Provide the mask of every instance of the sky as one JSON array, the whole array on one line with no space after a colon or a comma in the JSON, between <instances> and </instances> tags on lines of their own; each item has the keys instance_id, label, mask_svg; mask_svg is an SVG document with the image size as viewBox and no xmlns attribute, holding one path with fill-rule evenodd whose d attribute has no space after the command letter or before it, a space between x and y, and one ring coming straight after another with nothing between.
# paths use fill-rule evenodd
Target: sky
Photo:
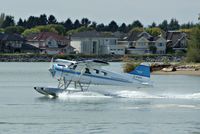
<instances>
[{"instance_id":1,"label":"sky","mask_svg":"<svg viewBox=\"0 0 200 134\"><path fill-rule=\"evenodd\" d=\"M165 19L169 21L172 18L176 18L180 24L190 22L194 23L198 22L198 15L200 12L200 0L0 0L0 13L5 13L6 15L10 15L14 16L16 21L20 18L26 19L30 16L38 16L44 13L48 15L52 14L56 17L58 21L63 21L69 18L73 21L76 19L82 19L83 17L87 17L92 21L96 21L98 24L101 23L107 24L113 20L115 20L118 24L122 24L124 22L128 24L132 23L135 20L139 20L146 26L152 24L152 22L156 22L157 24L161 23Z\"/></svg>"}]
</instances>

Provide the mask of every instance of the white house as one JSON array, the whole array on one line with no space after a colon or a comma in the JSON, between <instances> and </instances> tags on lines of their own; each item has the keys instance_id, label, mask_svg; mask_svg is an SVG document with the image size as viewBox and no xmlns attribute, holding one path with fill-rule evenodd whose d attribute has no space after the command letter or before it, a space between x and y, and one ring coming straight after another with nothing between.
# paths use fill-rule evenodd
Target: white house
<instances>
[{"instance_id":1,"label":"white house","mask_svg":"<svg viewBox=\"0 0 200 134\"><path fill-rule=\"evenodd\" d=\"M86 31L84 32L80 32L72 35L71 37L71 41L70 45L75 48L75 50L77 53L88 54L102 55L107 54L118 54L123 55L125 52L125 50L119 46L117 46L117 37L116 37L112 35L111 34L94 31Z\"/></svg>"},{"instance_id":2,"label":"white house","mask_svg":"<svg viewBox=\"0 0 200 134\"><path fill-rule=\"evenodd\" d=\"M165 54L166 52L166 45L167 41L161 36L154 37L149 34L150 33L144 32L133 32L128 36L127 40L128 44L127 53L130 54L145 54L152 53L161 54ZM156 50L151 50L151 46L155 47Z\"/></svg>"}]
</instances>

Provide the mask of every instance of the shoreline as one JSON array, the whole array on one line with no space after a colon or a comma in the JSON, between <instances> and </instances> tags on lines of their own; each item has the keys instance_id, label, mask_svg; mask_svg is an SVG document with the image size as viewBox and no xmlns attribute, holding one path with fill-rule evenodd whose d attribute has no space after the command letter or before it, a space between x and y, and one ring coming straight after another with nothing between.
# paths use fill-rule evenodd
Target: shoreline
<instances>
[{"instance_id":1,"label":"shoreline","mask_svg":"<svg viewBox=\"0 0 200 134\"><path fill-rule=\"evenodd\" d=\"M169 72L159 71L155 71L151 73L154 75L181 75L196 76L200 76L200 70L196 71L188 70L182 70L180 71L175 71Z\"/></svg>"}]
</instances>

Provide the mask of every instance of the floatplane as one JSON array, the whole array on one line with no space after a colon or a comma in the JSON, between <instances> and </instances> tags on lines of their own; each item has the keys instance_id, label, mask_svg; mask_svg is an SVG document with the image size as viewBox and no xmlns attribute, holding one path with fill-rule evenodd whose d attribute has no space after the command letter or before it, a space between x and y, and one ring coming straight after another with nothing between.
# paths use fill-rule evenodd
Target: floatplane
<instances>
[{"instance_id":1,"label":"floatplane","mask_svg":"<svg viewBox=\"0 0 200 134\"><path fill-rule=\"evenodd\" d=\"M147 64L142 63L138 66L134 70L129 73L122 73L122 74L115 72L109 71L102 68L104 66L108 66L109 64L110 63L104 61L98 60L91 60L73 61L61 59L56 59L54 62L52 58L49 70L49 71L52 77L58 80L58 86L56 87L34 87L35 90L40 93L44 95L50 95L54 97L57 97L59 93L68 92L68 93L77 92L86 92L91 84L96 85L104 85L125 86L135 86L133 87L149 86L151 85L150 74L150 66ZM70 84L74 86L73 91L71 87L70 89Z\"/></svg>"}]
</instances>

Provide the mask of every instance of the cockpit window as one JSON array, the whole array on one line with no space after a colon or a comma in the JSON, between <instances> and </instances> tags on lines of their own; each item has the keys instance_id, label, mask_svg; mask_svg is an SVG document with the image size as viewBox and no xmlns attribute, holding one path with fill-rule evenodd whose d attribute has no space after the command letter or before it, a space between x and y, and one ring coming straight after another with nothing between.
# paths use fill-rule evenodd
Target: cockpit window
<instances>
[{"instance_id":1,"label":"cockpit window","mask_svg":"<svg viewBox=\"0 0 200 134\"><path fill-rule=\"evenodd\" d=\"M78 65L74 65L73 68L75 70L77 66Z\"/></svg>"}]
</instances>

